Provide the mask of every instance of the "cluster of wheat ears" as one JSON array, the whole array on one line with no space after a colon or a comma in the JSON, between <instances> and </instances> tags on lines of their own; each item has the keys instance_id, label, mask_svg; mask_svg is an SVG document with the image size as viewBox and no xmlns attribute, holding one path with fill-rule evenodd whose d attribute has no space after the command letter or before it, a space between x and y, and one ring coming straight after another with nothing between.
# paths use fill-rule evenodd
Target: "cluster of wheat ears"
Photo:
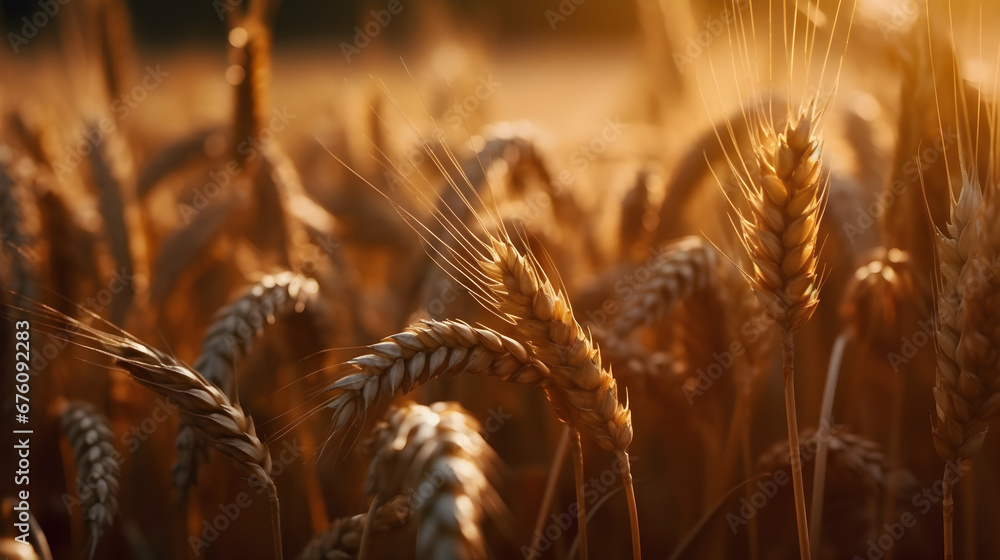
<instances>
[{"instance_id":1,"label":"cluster of wheat ears","mask_svg":"<svg viewBox=\"0 0 1000 560\"><path fill-rule=\"evenodd\" d=\"M488 104L464 116L461 131L441 129L441 120L477 83L473 62L459 58L451 81L422 89L403 61L414 95L373 78L355 120L341 107L296 144L276 132L271 46L277 1L251 0L245 9L226 3L232 118L178 137L156 128L189 108L190 100L161 105L166 114L132 122L101 109L130 96L139 66L123 1L97 0L64 8L61 45L79 88L58 111L24 99L7 110L0 134L0 226L3 236L4 418L13 417L12 331L16 320L30 322L35 470L31 545L4 534L0 550L10 557L239 557L480 559L523 558L846 558L991 558L1000 553L996 525L1000 447L986 432L1000 405L1000 140L996 93L1000 63L988 38L1000 25L990 2L779 1L639 2L646 75L627 111L643 139L602 150L572 182L556 171L570 149L525 122L472 128L488 117Z\"/></svg>"}]
</instances>

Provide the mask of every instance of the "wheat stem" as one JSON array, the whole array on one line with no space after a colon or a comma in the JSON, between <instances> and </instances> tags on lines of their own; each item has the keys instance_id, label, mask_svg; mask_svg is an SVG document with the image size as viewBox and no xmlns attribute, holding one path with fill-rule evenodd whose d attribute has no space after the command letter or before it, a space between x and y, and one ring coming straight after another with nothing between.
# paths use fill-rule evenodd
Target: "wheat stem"
<instances>
[{"instance_id":1,"label":"wheat stem","mask_svg":"<svg viewBox=\"0 0 1000 560\"><path fill-rule=\"evenodd\" d=\"M278 560L282 560L283 556L282 551L281 528L280 519L280 506L276 486L270 478L267 482L267 491L270 504L272 532L274 548L274 557Z\"/></svg>"},{"instance_id":2,"label":"wheat stem","mask_svg":"<svg viewBox=\"0 0 1000 560\"><path fill-rule=\"evenodd\" d=\"M629 512L633 554L633 560L641 560L640 533L639 534L638 516L628 453L626 450L620 450L615 453L622 471L621 475L626 496Z\"/></svg>"},{"instance_id":3,"label":"wheat stem","mask_svg":"<svg viewBox=\"0 0 1000 560\"><path fill-rule=\"evenodd\" d=\"M549 473L546 485L538 512L532 536L529 558L537 558L539 554L538 550L543 533L546 517L551 508L554 496L556 483L568 450L570 437L572 430L569 424L564 424Z\"/></svg>"},{"instance_id":4,"label":"wheat stem","mask_svg":"<svg viewBox=\"0 0 1000 560\"><path fill-rule=\"evenodd\" d=\"M943 498L942 502L943 516L944 552L944 560L954 560L953 527L954 504L953 493L953 485L949 480L949 465L945 464L943 480Z\"/></svg>"},{"instance_id":5,"label":"wheat stem","mask_svg":"<svg viewBox=\"0 0 1000 560\"><path fill-rule=\"evenodd\" d=\"M376 494L373 498L369 511L365 518L361 535L361 539L358 550L357 556L357 560L366 560L367 556L367 544L370 538L374 522L375 514L379 505L379 495Z\"/></svg>"},{"instance_id":6,"label":"wheat stem","mask_svg":"<svg viewBox=\"0 0 1000 560\"><path fill-rule=\"evenodd\" d=\"M809 531L812 554L818 557L822 519L828 446L828 439L820 437L817 442L817 449L813 481L813 492L811 506ZM851 337L848 333L843 333L835 340L828 369L817 432L830 424L832 415L832 411L843 355L847 344Z\"/></svg>"},{"instance_id":7,"label":"wheat stem","mask_svg":"<svg viewBox=\"0 0 1000 560\"><path fill-rule=\"evenodd\" d=\"M784 371L784 391L791 467L800 553L801 560L807 560L811 558L810 550L808 524L806 512L798 429L797 424L794 384L794 340L792 332L786 332L783 337L782 342L783 365Z\"/></svg>"},{"instance_id":8,"label":"wheat stem","mask_svg":"<svg viewBox=\"0 0 1000 560\"><path fill-rule=\"evenodd\" d=\"M584 469L583 452L580 431L576 430L573 435L575 484L576 488L577 515L578 525L578 536L580 544L579 556L580 560L587 560L588 556L587 539L587 528L586 505L584 490Z\"/></svg>"},{"instance_id":9,"label":"wheat stem","mask_svg":"<svg viewBox=\"0 0 1000 560\"><path fill-rule=\"evenodd\" d=\"M748 479L754 476L751 452L750 421L743 422L743 435L742 440L744 471L744 478ZM758 560L759 556L759 539L757 517L753 515L748 522L748 536L749 560ZM749 486L745 486L745 495L748 501L752 498L753 488Z\"/></svg>"}]
</instances>

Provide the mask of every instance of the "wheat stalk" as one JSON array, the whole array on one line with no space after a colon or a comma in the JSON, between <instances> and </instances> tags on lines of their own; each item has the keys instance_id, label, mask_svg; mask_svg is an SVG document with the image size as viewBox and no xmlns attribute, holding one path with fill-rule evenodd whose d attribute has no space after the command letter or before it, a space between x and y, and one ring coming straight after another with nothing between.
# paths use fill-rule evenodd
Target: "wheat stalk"
<instances>
[{"instance_id":1,"label":"wheat stalk","mask_svg":"<svg viewBox=\"0 0 1000 560\"><path fill-rule=\"evenodd\" d=\"M789 442L792 453L792 473L801 558L810 559L810 547L800 460L794 386L794 345L793 332L811 317L818 303L821 280L818 275L818 229L828 194L828 182L822 178L822 141L813 135L819 116L810 105L786 124L784 132L761 140L755 146L757 165L749 182L741 179L740 183L750 208L739 216L743 244L754 266L748 278L758 298L783 332L782 341L786 414Z\"/></svg>"},{"instance_id":2,"label":"wheat stalk","mask_svg":"<svg viewBox=\"0 0 1000 560\"><path fill-rule=\"evenodd\" d=\"M252 349L255 338L263 333L263 329L278 319L291 314L304 312L315 300L319 288L315 280L290 272L266 276L227 306L219 310L203 339L202 350L193 367L208 382L216 386L233 401L238 401L236 386L236 368L239 361L249 354ZM184 423L179 429L176 442L177 456L172 472L175 486L184 497L197 480L197 469L207 458L206 443L194 433L193 428Z\"/></svg>"},{"instance_id":3,"label":"wheat stalk","mask_svg":"<svg viewBox=\"0 0 1000 560\"><path fill-rule=\"evenodd\" d=\"M936 414L932 432L935 449L946 462L943 477L943 514L945 557L953 556L953 487L971 458L977 454L985 440L989 420L1000 408L1000 369L995 350L1000 341L999 331L1000 311L997 304L1000 283L995 270L1000 238L996 222L1000 216L993 188L984 196L976 172L963 170L963 186L957 200L952 202L951 217L946 232L938 231L937 250L940 263L937 342L938 354L934 394Z\"/></svg>"},{"instance_id":4,"label":"wheat stalk","mask_svg":"<svg viewBox=\"0 0 1000 560\"><path fill-rule=\"evenodd\" d=\"M60 415L62 427L72 449L77 469L77 489L88 531L86 549L89 558L93 558L99 540L106 529L110 528L118 511L118 492L121 475L119 461L122 457L115 449L112 442L114 435L98 412L89 404L78 402L63 405Z\"/></svg>"},{"instance_id":5,"label":"wheat stalk","mask_svg":"<svg viewBox=\"0 0 1000 560\"><path fill-rule=\"evenodd\" d=\"M560 419L597 440L600 447L615 454L622 468L622 477L630 512L634 559L641 559L638 520L627 450L633 436L630 409L618 399L616 380L610 370L602 368L600 352L575 318L565 290L558 275L554 276L558 288L553 285L535 254L529 248L523 253L514 245L495 206L487 206L451 151L445 146L446 157L461 179L455 180L441 159L424 143L424 150L448 182L447 195L453 195L463 204L456 208L441 202L447 200L446 195L435 195L433 199L410 182L403 182L433 215L428 225L403 208L388 195L383 193L428 246L431 257L487 309L514 327L535 360L547 369L545 392ZM484 231L477 235L461 218L465 210L471 211ZM477 203L483 208L483 213L476 213ZM440 224L445 233L435 233ZM497 234L490 233L488 223Z\"/></svg>"},{"instance_id":6,"label":"wheat stalk","mask_svg":"<svg viewBox=\"0 0 1000 560\"><path fill-rule=\"evenodd\" d=\"M54 328L50 322L66 325L85 340L81 345L113 358L116 365L125 371L137 382L147 387L177 406L182 420L232 461L236 469L249 479L257 481L267 487L272 510L272 524L275 558L281 559L280 519L277 491L270 474L272 462L269 450L257 436L253 420L233 401L216 386L208 382L195 370L176 359L147 345L124 331L120 335L100 330L38 303L37 318L32 324L46 328Z\"/></svg>"},{"instance_id":7,"label":"wheat stalk","mask_svg":"<svg viewBox=\"0 0 1000 560\"><path fill-rule=\"evenodd\" d=\"M496 459L495 454L480 434L481 425L457 403L438 402L429 407L411 403L390 410L383 421L376 426L366 446L373 456L366 481L367 493L383 498L411 492L411 506L419 518L416 557L423 560L458 558L473 560L486 558L485 542L480 527L484 511L496 508L499 500L488 479Z\"/></svg>"},{"instance_id":8,"label":"wheat stalk","mask_svg":"<svg viewBox=\"0 0 1000 560\"><path fill-rule=\"evenodd\" d=\"M137 274L146 275L140 262L145 256L145 245L141 225L134 206L129 205L130 193L124 190L124 177L130 170L126 171L128 159L122 139L110 134L108 138L89 152L88 158L91 183L96 191L98 204L109 249L117 267L126 271L128 275ZM110 305L109 316L112 323L122 325L133 304L137 294L134 282L128 282ZM87 138L102 134L97 123L87 125Z\"/></svg>"},{"instance_id":9,"label":"wheat stalk","mask_svg":"<svg viewBox=\"0 0 1000 560\"><path fill-rule=\"evenodd\" d=\"M362 533L370 514L363 513L350 517L338 519L332 522L328 530L312 539L297 557L297 560L352 560L357 557L362 541ZM372 535L386 535L403 527L408 523L411 513L409 496L397 496L376 509L370 527Z\"/></svg>"}]
</instances>

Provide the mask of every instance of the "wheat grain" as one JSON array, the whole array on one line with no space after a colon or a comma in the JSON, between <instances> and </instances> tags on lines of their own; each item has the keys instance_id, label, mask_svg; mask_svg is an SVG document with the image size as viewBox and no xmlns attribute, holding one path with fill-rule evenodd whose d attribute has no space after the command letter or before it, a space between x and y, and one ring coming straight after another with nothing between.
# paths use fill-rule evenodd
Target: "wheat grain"
<instances>
[{"instance_id":1,"label":"wheat grain","mask_svg":"<svg viewBox=\"0 0 1000 560\"><path fill-rule=\"evenodd\" d=\"M120 468L121 455L116 451L112 443L114 435L107 426L104 420L90 404L74 402L64 405L60 413L62 427L72 448L77 470L77 489L88 533L85 549L89 558L93 558L98 542L105 531L112 526L114 519L118 514L118 494L121 475Z\"/></svg>"}]
</instances>

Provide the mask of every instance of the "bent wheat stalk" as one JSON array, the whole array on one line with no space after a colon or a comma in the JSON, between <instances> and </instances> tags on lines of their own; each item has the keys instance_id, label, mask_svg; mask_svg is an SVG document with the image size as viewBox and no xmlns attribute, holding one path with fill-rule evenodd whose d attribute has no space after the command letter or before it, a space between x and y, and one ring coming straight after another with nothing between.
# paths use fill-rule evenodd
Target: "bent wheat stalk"
<instances>
[{"instance_id":1,"label":"bent wheat stalk","mask_svg":"<svg viewBox=\"0 0 1000 560\"><path fill-rule=\"evenodd\" d=\"M257 436L253 420L245 414L237 402L233 401L217 387L204 379L200 373L178 360L149 346L121 329L118 334L106 332L86 324L41 304L36 304L33 323L39 327L57 332L64 325L85 340L80 345L109 357L136 381L157 393L177 406L183 421L230 459L238 471L249 479L261 482L267 489L271 507L275 558L280 560L282 556L278 495L271 474L272 461L268 448Z\"/></svg>"}]
</instances>

